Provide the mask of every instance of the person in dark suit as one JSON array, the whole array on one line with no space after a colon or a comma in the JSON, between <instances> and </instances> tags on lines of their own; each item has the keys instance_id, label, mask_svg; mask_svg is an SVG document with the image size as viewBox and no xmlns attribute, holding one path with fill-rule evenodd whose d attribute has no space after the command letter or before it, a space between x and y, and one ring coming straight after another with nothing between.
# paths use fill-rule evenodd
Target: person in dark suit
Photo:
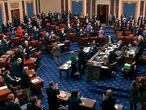
<instances>
[{"instance_id":1,"label":"person in dark suit","mask_svg":"<svg viewBox=\"0 0 146 110\"><path fill-rule=\"evenodd\" d=\"M18 86L19 84L20 86L21 80L21 79L17 77L13 77L10 72L11 71L7 70L4 72L4 78L7 85L11 85L10 84L14 87Z\"/></svg>"},{"instance_id":2,"label":"person in dark suit","mask_svg":"<svg viewBox=\"0 0 146 110\"><path fill-rule=\"evenodd\" d=\"M64 41L66 36L66 32L65 34L64 29L62 29L60 35L59 34L60 38L60 41Z\"/></svg>"},{"instance_id":3,"label":"person in dark suit","mask_svg":"<svg viewBox=\"0 0 146 110\"><path fill-rule=\"evenodd\" d=\"M79 104L81 103L81 100L79 96L78 90L74 89L71 94L71 96L68 100L68 110L80 110L81 109Z\"/></svg>"},{"instance_id":4,"label":"person in dark suit","mask_svg":"<svg viewBox=\"0 0 146 110\"><path fill-rule=\"evenodd\" d=\"M81 47L81 49L78 55L78 69L82 75L83 74L84 74L85 69L86 65L85 58L85 52L83 51L83 47Z\"/></svg>"},{"instance_id":5,"label":"person in dark suit","mask_svg":"<svg viewBox=\"0 0 146 110\"><path fill-rule=\"evenodd\" d=\"M138 46L137 44L139 51L138 52L138 56L141 56L144 50L144 40L143 36L139 35L138 38Z\"/></svg>"},{"instance_id":6,"label":"person in dark suit","mask_svg":"<svg viewBox=\"0 0 146 110\"><path fill-rule=\"evenodd\" d=\"M22 45L20 45L19 44L18 49L16 52L16 58L21 58L23 63L24 59L24 50Z\"/></svg>"},{"instance_id":7,"label":"person in dark suit","mask_svg":"<svg viewBox=\"0 0 146 110\"><path fill-rule=\"evenodd\" d=\"M24 41L24 45L23 45L25 56L26 59L29 59L30 55L30 47L28 45L28 41L26 41L28 40Z\"/></svg>"},{"instance_id":8,"label":"person in dark suit","mask_svg":"<svg viewBox=\"0 0 146 110\"><path fill-rule=\"evenodd\" d=\"M10 94L7 96L7 100L8 100L5 105L5 110L21 110L19 103L19 100L16 98L15 98L14 94Z\"/></svg>"},{"instance_id":9,"label":"person in dark suit","mask_svg":"<svg viewBox=\"0 0 146 110\"><path fill-rule=\"evenodd\" d=\"M114 108L116 101L116 99L112 97L112 90L107 90L106 95L107 96L103 95L103 99L101 104L102 110L115 110L115 106Z\"/></svg>"},{"instance_id":10,"label":"person in dark suit","mask_svg":"<svg viewBox=\"0 0 146 110\"><path fill-rule=\"evenodd\" d=\"M60 92L58 88L58 83L55 84L51 81L49 84L49 88L46 89L47 97L48 95L48 100L49 110L58 110L59 104L58 105L57 94L58 96Z\"/></svg>"},{"instance_id":11,"label":"person in dark suit","mask_svg":"<svg viewBox=\"0 0 146 110\"><path fill-rule=\"evenodd\" d=\"M35 26L34 25L33 32L33 39L35 40L39 40L40 36L39 35L39 29Z\"/></svg>"},{"instance_id":12,"label":"person in dark suit","mask_svg":"<svg viewBox=\"0 0 146 110\"><path fill-rule=\"evenodd\" d=\"M22 83L21 84L26 93L28 101L30 98L29 99L30 96L30 79L27 73L26 72L30 69L28 67L24 67L21 75L21 81Z\"/></svg>"},{"instance_id":13,"label":"person in dark suit","mask_svg":"<svg viewBox=\"0 0 146 110\"><path fill-rule=\"evenodd\" d=\"M116 62L117 55L116 54L114 51L110 51L110 53L108 57L108 60L110 64L111 64L115 62Z\"/></svg>"},{"instance_id":14,"label":"person in dark suit","mask_svg":"<svg viewBox=\"0 0 146 110\"><path fill-rule=\"evenodd\" d=\"M30 103L27 104L27 110L43 110L42 106L41 108L40 100L35 96L31 98Z\"/></svg>"},{"instance_id":15,"label":"person in dark suit","mask_svg":"<svg viewBox=\"0 0 146 110\"><path fill-rule=\"evenodd\" d=\"M13 62L10 66L10 72L11 72L13 76L20 77L21 77L22 70L23 70L22 60L23 59L19 58L17 60Z\"/></svg>"},{"instance_id":16,"label":"person in dark suit","mask_svg":"<svg viewBox=\"0 0 146 110\"><path fill-rule=\"evenodd\" d=\"M130 104L130 110L133 110L134 107L134 110L137 110L137 104L139 100L139 93L140 95L139 91L139 87L136 81L135 80L131 83L130 90L130 94L129 98Z\"/></svg>"}]
</instances>

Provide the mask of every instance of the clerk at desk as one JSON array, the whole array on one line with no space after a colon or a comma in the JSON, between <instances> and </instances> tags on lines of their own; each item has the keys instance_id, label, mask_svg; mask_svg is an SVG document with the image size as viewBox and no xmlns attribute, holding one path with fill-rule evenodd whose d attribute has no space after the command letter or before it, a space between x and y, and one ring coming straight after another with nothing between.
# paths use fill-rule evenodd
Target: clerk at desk
<instances>
[{"instance_id":1,"label":"clerk at desk","mask_svg":"<svg viewBox=\"0 0 146 110\"><path fill-rule=\"evenodd\" d=\"M115 62L116 62L117 56L115 52L114 51L110 51L110 53L108 57L109 63L112 64Z\"/></svg>"}]
</instances>

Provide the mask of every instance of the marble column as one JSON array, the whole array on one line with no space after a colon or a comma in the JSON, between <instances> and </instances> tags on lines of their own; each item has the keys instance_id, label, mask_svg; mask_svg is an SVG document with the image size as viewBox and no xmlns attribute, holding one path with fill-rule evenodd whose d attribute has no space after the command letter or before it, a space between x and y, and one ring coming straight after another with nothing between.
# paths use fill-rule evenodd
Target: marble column
<instances>
[{"instance_id":1,"label":"marble column","mask_svg":"<svg viewBox=\"0 0 146 110\"><path fill-rule=\"evenodd\" d=\"M82 1L83 5L82 4L83 8L83 16L86 16L87 12L87 1L89 0L84 0Z\"/></svg>"},{"instance_id":2,"label":"marble column","mask_svg":"<svg viewBox=\"0 0 146 110\"><path fill-rule=\"evenodd\" d=\"M65 0L65 9L68 13L68 0Z\"/></svg>"},{"instance_id":3,"label":"marble column","mask_svg":"<svg viewBox=\"0 0 146 110\"><path fill-rule=\"evenodd\" d=\"M140 4L142 2L138 1L137 2L137 9L136 7L137 11L136 9L137 13L136 11L137 14L135 18L136 18L137 20L140 15L140 7L141 9Z\"/></svg>"},{"instance_id":4,"label":"marble column","mask_svg":"<svg viewBox=\"0 0 146 110\"><path fill-rule=\"evenodd\" d=\"M86 12L90 18L90 4L91 0L87 0L86 3Z\"/></svg>"},{"instance_id":5,"label":"marble column","mask_svg":"<svg viewBox=\"0 0 146 110\"><path fill-rule=\"evenodd\" d=\"M121 0L117 0L116 10L116 14L120 19L122 12L122 4Z\"/></svg>"},{"instance_id":6,"label":"marble column","mask_svg":"<svg viewBox=\"0 0 146 110\"><path fill-rule=\"evenodd\" d=\"M3 1L2 6L2 16L3 14L2 18L4 19L2 19L4 24L6 24L6 14L5 5Z\"/></svg>"},{"instance_id":7,"label":"marble column","mask_svg":"<svg viewBox=\"0 0 146 110\"><path fill-rule=\"evenodd\" d=\"M95 10L96 0L92 0L92 16L93 16L97 15L95 14Z\"/></svg>"},{"instance_id":8,"label":"marble column","mask_svg":"<svg viewBox=\"0 0 146 110\"><path fill-rule=\"evenodd\" d=\"M64 13L64 0L61 0L61 13Z\"/></svg>"},{"instance_id":9,"label":"marble column","mask_svg":"<svg viewBox=\"0 0 146 110\"><path fill-rule=\"evenodd\" d=\"M22 3L23 2L19 1L19 9L20 17L20 21L23 21L23 15L24 17L23 12Z\"/></svg>"},{"instance_id":10,"label":"marble column","mask_svg":"<svg viewBox=\"0 0 146 110\"><path fill-rule=\"evenodd\" d=\"M143 6L144 4L144 7L143 10L144 8L143 13L143 17L146 17L146 1L144 1Z\"/></svg>"},{"instance_id":11,"label":"marble column","mask_svg":"<svg viewBox=\"0 0 146 110\"><path fill-rule=\"evenodd\" d=\"M34 15L38 14L36 12L36 2L37 1L33 0L33 9Z\"/></svg>"},{"instance_id":12,"label":"marble column","mask_svg":"<svg viewBox=\"0 0 146 110\"><path fill-rule=\"evenodd\" d=\"M141 1L140 4L140 16L143 16L144 10L144 1Z\"/></svg>"},{"instance_id":13,"label":"marble column","mask_svg":"<svg viewBox=\"0 0 146 110\"><path fill-rule=\"evenodd\" d=\"M114 15L114 1L116 0L111 0L110 5L110 14L113 15Z\"/></svg>"},{"instance_id":14,"label":"marble column","mask_svg":"<svg viewBox=\"0 0 146 110\"><path fill-rule=\"evenodd\" d=\"M72 0L68 0L68 11L71 12L72 12Z\"/></svg>"}]
</instances>

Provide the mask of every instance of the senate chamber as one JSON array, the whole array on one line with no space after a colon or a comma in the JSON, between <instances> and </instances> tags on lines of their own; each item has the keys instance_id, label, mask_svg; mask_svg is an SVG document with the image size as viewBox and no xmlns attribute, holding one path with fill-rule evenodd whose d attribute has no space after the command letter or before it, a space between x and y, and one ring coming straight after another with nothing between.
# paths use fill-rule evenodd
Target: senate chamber
<instances>
[{"instance_id":1,"label":"senate chamber","mask_svg":"<svg viewBox=\"0 0 146 110\"><path fill-rule=\"evenodd\" d=\"M0 0L0 110L146 110L146 0Z\"/></svg>"}]
</instances>

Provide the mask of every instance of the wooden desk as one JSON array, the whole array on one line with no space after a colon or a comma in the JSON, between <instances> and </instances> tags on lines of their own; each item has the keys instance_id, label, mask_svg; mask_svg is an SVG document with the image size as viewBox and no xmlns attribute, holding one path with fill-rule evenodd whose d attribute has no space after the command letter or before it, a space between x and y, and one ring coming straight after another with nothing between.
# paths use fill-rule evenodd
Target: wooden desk
<instances>
[{"instance_id":1,"label":"wooden desk","mask_svg":"<svg viewBox=\"0 0 146 110\"><path fill-rule=\"evenodd\" d=\"M96 104L96 100L91 99L87 98L81 98L81 102L80 107L81 105L82 110L93 110L94 109ZM67 104L67 100L68 100L71 94L67 92L63 91L60 91L60 93L57 97L59 101L59 103L64 104L62 105L66 105Z\"/></svg>"},{"instance_id":2,"label":"wooden desk","mask_svg":"<svg viewBox=\"0 0 146 110\"><path fill-rule=\"evenodd\" d=\"M34 69L29 69L31 70L26 71L26 73L29 77L30 79L36 77L36 71L35 73Z\"/></svg>"},{"instance_id":3,"label":"wooden desk","mask_svg":"<svg viewBox=\"0 0 146 110\"><path fill-rule=\"evenodd\" d=\"M17 42L18 44L21 39L20 37L14 37L16 38L12 38L11 41L11 42L16 44Z\"/></svg>"},{"instance_id":4,"label":"wooden desk","mask_svg":"<svg viewBox=\"0 0 146 110\"><path fill-rule=\"evenodd\" d=\"M61 80L62 75L62 71L66 72L67 78L68 80L68 74L70 73L68 73L71 67L71 61L66 61L64 64L59 67L60 78Z\"/></svg>"},{"instance_id":5,"label":"wooden desk","mask_svg":"<svg viewBox=\"0 0 146 110\"><path fill-rule=\"evenodd\" d=\"M43 88L44 82L44 80L39 77L35 77L31 79L31 82L32 88L38 91L42 90L40 89Z\"/></svg>"},{"instance_id":6,"label":"wooden desk","mask_svg":"<svg viewBox=\"0 0 146 110\"><path fill-rule=\"evenodd\" d=\"M7 63L7 59L5 58L0 58L0 68L4 67Z\"/></svg>"},{"instance_id":7,"label":"wooden desk","mask_svg":"<svg viewBox=\"0 0 146 110\"><path fill-rule=\"evenodd\" d=\"M91 110L95 109L96 101L96 100L85 98L81 98L82 103L80 105L83 109L84 110Z\"/></svg>"},{"instance_id":8,"label":"wooden desk","mask_svg":"<svg viewBox=\"0 0 146 110\"><path fill-rule=\"evenodd\" d=\"M88 74L87 72L88 76L88 80L98 80L104 78L110 78L111 76L111 69L112 69L111 65L105 64L104 65L105 61L105 58L109 58L108 57L111 51L113 51L117 49L118 49L118 45L114 43L115 44L108 44L110 45L106 44L103 48L106 50L102 51L102 48L98 50L98 52L88 60L87 65ZM122 55L122 53L117 52L116 54L121 57ZM107 75L107 77L101 77L104 76ZM107 72L109 74L106 74L106 70Z\"/></svg>"},{"instance_id":9,"label":"wooden desk","mask_svg":"<svg viewBox=\"0 0 146 110\"><path fill-rule=\"evenodd\" d=\"M57 97L60 104L65 105L67 105L68 98L69 98L71 94L67 92L63 91L60 91L60 93Z\"/></svg>"},{"instance_id":10,"label":"wooden desk","mask_svg":"<svg viewBox=\"0 0 146 110\"><path fill-rule=\"evenodd\" d=\"M8 86L3 86L1 87L0 88L0 101L5 101L8 95L9 93L10 95L10 92L8 88L6 87Z\"/></svg>"}]
</instances>

